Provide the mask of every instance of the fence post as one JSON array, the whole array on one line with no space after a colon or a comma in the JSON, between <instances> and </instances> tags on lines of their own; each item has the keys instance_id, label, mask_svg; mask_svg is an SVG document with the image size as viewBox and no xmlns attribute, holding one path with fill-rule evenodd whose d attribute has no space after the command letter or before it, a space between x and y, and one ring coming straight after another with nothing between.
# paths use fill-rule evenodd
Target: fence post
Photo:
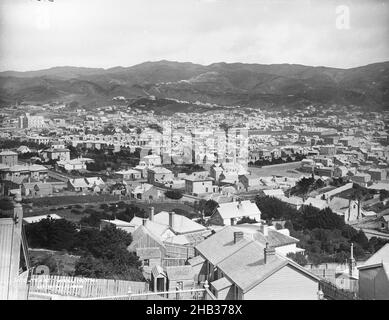
<instances>
[{"instance_id":1,"label":"fence post","mask_svg":"<svg viewBox=\"0 0 389 320\"><path fill-rule=\"evenodd\" d=\"M133 300L131 298L132 294L131 287L129 287L128 290L128 300Z\"/></svg>"}]
</instances>

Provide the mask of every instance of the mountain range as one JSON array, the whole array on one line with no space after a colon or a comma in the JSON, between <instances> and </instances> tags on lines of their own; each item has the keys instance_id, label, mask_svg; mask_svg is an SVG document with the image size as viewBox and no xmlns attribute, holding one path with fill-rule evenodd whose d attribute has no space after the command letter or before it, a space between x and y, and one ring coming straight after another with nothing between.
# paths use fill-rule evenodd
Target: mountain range
<instances>
[{"instance_id":1,"label":"mountain range","mask_svg":"<svg viewBox=\"0 0 389 320\"><path fill-rule=\"evenodd\" d=\"M129 100L135 100L150 97L177 99L183 101L208 103L231 106L235 105L266 108L281 106L296 107L314 104L329 105L354 105L363 107L368 110L389 110L389 61L348 69L308 66L292 64L274 64L270 65L238 63L216 63L205 66L199 64L164 61L147 62L130 67L117 67L106 69L99 68L59 67L36 71L21 72L11 71L0 72L0 104L5 105L17 102L40 103L76 101L85 106L99 106L112 103L112 97L123 96Z\"/></svg>"}]
</instances>

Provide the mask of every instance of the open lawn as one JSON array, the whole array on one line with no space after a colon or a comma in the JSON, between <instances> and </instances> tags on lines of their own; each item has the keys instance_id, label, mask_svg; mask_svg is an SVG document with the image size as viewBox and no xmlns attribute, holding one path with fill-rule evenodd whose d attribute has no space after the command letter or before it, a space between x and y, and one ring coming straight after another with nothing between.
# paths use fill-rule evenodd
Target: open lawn
<instances>
[{"instance_id":1,"label":"open lawn","mask_svg":"<svg viewBox=\"0 0 389 320\"><path fill-rule=\"evenodd\" d=\"M310 174L296 171L296 169L300 167L300 162L292 162L290 163L280 164L274 165L264 166L260 168L258 167L251 167L253 166L248 167L248 171L250 171L252 175L261 176L280 176L285 177L298 178L302 176L310 176Z\"/></svg>"}]
</instances>

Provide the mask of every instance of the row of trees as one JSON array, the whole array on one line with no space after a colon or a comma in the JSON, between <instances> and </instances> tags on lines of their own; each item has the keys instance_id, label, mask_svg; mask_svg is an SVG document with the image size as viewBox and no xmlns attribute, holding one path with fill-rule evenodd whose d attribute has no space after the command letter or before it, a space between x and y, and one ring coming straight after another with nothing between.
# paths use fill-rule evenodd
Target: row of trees
<instances>
[{"instance_id":1,"label":"row of trees","mask_svg":"<svg viewBox=\"0 0 389 320\"><path fill-rule=\"evenodd\" d=\"M311 206L304 207L300 212L278 199L270 197L256 198L256 203L262 213L262 218L266 220L281 220L285 221L285 228L289 228L291 236L300 240L299 245L306 250L306 254L310 263L317 264L327 262L345 262L350 255L350 249L351 243L354 243L354 251L356 258L363 259L376 251L388 241L376 238L368 240L362 230L358 231L344 222L343 218L339 216L328 208L320 210ZM300 263L303 259L294 256Z\"/></svg>"}]
</instances>

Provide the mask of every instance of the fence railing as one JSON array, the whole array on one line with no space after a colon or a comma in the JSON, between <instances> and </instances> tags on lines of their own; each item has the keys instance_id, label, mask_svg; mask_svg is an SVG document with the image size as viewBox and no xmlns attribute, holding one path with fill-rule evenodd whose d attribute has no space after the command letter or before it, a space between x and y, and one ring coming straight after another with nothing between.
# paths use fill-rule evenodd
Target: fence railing
<instances>
[{"instance_id":1,"label":"fence railing","mask_svg":"<svg viewBox=\"0 0 389 320\"><path fill-rule=\"evenodd\" d=\"M320 283L321 290L323 293L325 298L331 300L360 300L360 299L356 293L339 288L334 284L323 279Z\"/></svg>"},{"instance_id":2,"label":"fence railing","mask_svg":"<svg viewBox=\"0 0 389 320\"><path fill-rule=\"evenodd\" d=\"M209 289L209 285L207 281L203 284L203 288L196 288L181 290L164 291L154 292L150 292L137 294L129 293L130 300L217 300L216 298Z\"/></svg>"},{"instance_id":3,"label":"fence railing","mask_svg":"<svg viewBox=\"0 0 389 320\"><path fill-rule=\"evenodd\" d=\"M41 294L47 294L72 297L77 298L85 298L108 297L127 295L129 291L135 293L141 293L148 292L149 288L147 282L140 282L119 280L107 279L99 279L75 277L38 275L32 275L30 283L30 292L34 294L40 293Z\"/></svg>"}]
</instances>

